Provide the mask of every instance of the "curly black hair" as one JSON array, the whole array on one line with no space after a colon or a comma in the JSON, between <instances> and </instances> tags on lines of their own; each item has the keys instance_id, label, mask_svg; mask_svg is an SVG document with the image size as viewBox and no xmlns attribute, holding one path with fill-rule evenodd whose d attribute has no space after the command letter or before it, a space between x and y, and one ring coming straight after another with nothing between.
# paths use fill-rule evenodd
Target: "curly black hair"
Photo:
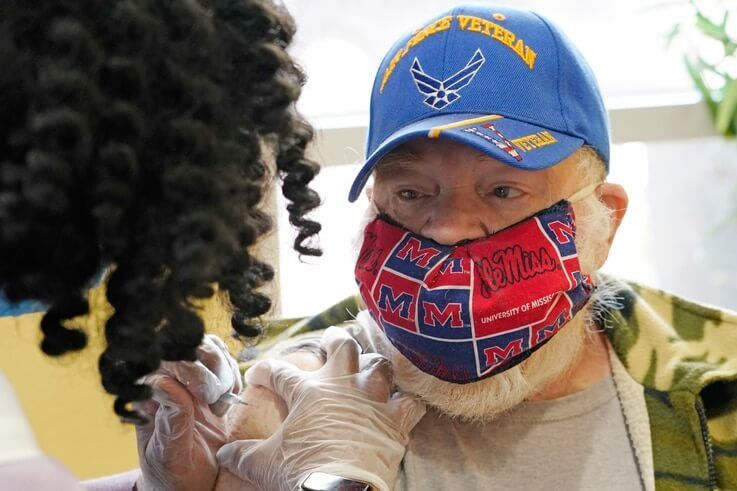
<instances>
[{"instance_id":1,"label":"curly black hair","mask_svg":"<svg viewBox=\"0 0 737 491\"><path fill-rule=\"evenodd\" d=\"M105 325L107 346L98 363L104 388L115 396L114 411L126 420L142 421L128 403L150 398L150 388L136 381L158 368L161 360L192 360L205 330L194 303L213 295L215 284L233 306L232 325L237 334L248 338L261 333L257 318L270 309L270 299L255 290L273 278L273 269L248 252L272 225L270 217L258 207L273 175L264 159L273 152L292 224L299 230L293 247L302 255L320 255L319 249L311 245L321 225L305 217L321 200L309 186L319 167L305 157L305 147L313 135L311 127L294 111L305 78L286 50L296 26L286 11L266 0L2 0L0 10L0 285L11 302L37 298L50 306L41 323L43 352L53 356L85 347L87 335L69 325L69 319L88 312L85 290L101 269L110 269L106 295L115 312Z\"/></svg>"}]
</instances>

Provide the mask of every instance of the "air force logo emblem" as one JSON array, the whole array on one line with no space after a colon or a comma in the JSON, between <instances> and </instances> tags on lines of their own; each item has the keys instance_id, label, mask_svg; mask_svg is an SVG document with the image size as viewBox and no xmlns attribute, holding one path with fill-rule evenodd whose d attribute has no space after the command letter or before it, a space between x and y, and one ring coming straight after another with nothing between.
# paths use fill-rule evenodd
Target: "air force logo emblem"
<instances>
[{"instance_id":1,"label":"air force logo emblem","mask_svg":"<svg viewBox=\"0 0 737 491\"><path fill-rule=\"evenodd\" d=\"M427 97L423 101L425 104L437 110L440 110L457 100L462 96L458 92L471 82L485 61L483 54L478 48L472 57L464 68L442 81L436 79L424 72L417 57L413 61L410 70L413 79L419 92Z\"/></svg>"}]
</instances>

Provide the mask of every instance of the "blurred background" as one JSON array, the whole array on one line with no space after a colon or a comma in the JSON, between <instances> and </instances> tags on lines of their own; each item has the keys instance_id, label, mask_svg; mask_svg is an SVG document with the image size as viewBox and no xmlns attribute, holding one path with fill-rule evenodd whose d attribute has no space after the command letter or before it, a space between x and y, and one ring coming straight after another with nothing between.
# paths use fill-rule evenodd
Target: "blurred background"
<instances>
[{"instance_id":1,"label":"blurred background","mask_svg":"<svg viewBox=\"0 0 737 491\"><path fill-rule=\"evenodd\" d=\"M724 13L737 11L736 1L660 2L653 0L602 0L596 3L580 0L500 0L493 4L535 9L560 25L588 59L601 84L612 123L613 151L610 180L624 185L630 196L630 208L605 269L609 272L666 289L685 297L737 310L737 144L733 138L737 116L737 44L737 20ZM315 184L325 203L314 215L324 226L321 236L324 257L300 260L291 247L295 234L281 211L276 229L262 245L264 253L280 272L271 294L276 297L275 317L309 316L354 293L352 243L367 202L364 198L353 204L347 203L348 188L362 161L370 92L374 75L383 55L397 37L458 2L444 0L400 1L284 0L299 26L293 52L309 76L299 107L318 131L311 155L324 166ZM68 466L81 479L134 468L137 461L132 427L121 425L110 410L112 401L100 388L95 359L101 350L98 318L87 319L92 348L59 360L43 357L38 349L40 313L0 319L0 331L7 337L0 345L0 367L16 389L43 450ZM205 313L209 330L228 336L228 318L211 307ZM282 211L281 198L274 195L267 205Z\"/></svg>"}]
</instances>

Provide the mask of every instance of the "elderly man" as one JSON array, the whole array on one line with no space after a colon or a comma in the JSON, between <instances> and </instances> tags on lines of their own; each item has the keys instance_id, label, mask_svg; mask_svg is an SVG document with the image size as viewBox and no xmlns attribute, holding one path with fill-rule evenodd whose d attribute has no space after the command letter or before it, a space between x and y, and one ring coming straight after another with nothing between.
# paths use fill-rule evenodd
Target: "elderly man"
<instances>
[{"instance_id":1,"label":"elderly man","mask_svg":"<svg viewBox=\"0 0 737 491\"><path fill-rule=\"evenodd\" d=\"M497 489L737 489L737 317L639 285L628 284L597 273L605 261L628 204L623 187L605 181L609 167L608 119L593 74L579 53L554 24L534 13L487 5L456 8L433 19L396 42L379 68L372 95L367 159L351 189L350 200L357 200L371 175L374 183L365 190L371 204L354 273L366 308L345 326L366 352L377 352L392 360L395 386L422 399L429 409L412 431L401 463L395 448L367 453L359 443L372 434L375 415L361 416L367 427L355 429L356 449L341 456L354 464L366 462L366 474L341 475L338 461L327 481L302 483L303 489L362 489L355 478L381 489L440 490ZM251 440L228 443L218 454L219 463L239 477L254 480L252 467L259 461L253 448L295 444L289 415L281 427L277 419L257 435L234 431L235 438L261 438L276 432L260 444ZM251 376L251 382L284 392L284 387L312 379L309 372L272 364L270 377ZM234 411L229 422L233 429L246 411ZM377 461L384 462L383 473L371 475Z\"/></svg>"},{"instance_id":2,"label":"elderly man","mask_svg":"<svg viewBox=\"0 0 737 491\"><path fill-rule=\"evenodd\" d=\"M397 489L737 489L737 317L653 290L599 275L628 203L623 187L606 181L610 155L607 117L594 76L581 55L554 24L534 13L484 5L458 8L438 16L399 40L386 55L377 75L372 94L367 159L351 189L350 199L356 201L370 176L375 180L367 193L371 206L355 271L362 299L366 307L348 327L366 351L378 351L392 360L396 386L425 400L430 409L412 432L397 483Z\"/></svg>"}]
</instances>

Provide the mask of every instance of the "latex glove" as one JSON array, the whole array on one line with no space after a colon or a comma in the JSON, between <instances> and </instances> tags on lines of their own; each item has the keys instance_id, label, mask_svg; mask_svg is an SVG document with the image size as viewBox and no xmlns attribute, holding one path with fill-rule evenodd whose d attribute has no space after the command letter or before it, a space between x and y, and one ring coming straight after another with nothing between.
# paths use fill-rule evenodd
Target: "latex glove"
<instances>
[{"instance_id":1,"label":"latex glove","mask_svg":"<svg viewBox=\"0 0 737 491\"><path fill-rule=\"evenodd\" d=\"M153 386L154 395L152 400L137 407L149 415L149 423L136 428L141 475L137 482L138 490L211 490L217 476L218 468L215 453L226 440L225 414L233 402L239 401L238 395L243 387L237 363L229 353L223 341L213 335L206 335L197 350L198 362L162 362L160 369L142 379Z\"/></svg>"},{"instance_id":2,"label":"latex glove","mask_svg":"<svg viewBox=\"0 0 737 491\"><path fill-rule=\"evenodd\" d=\"M311 472L319 471L368 482L377 489L388 490L393 488L408 440L409 433L425 413L424 405L409 395L393 393L393 377L389 361L378 354L360 354L359 344L341 328L329 328L323 337L323 344L328 356L326 364L317 371L307 372L281 360L267 360L254 365L246 374L246 384L262 385L284 398L289 412L281 427L267 440L241 440L224 445L217 453L218 462L233 474L266 490L294 491Z\"/></svg>"}]
</instances>

